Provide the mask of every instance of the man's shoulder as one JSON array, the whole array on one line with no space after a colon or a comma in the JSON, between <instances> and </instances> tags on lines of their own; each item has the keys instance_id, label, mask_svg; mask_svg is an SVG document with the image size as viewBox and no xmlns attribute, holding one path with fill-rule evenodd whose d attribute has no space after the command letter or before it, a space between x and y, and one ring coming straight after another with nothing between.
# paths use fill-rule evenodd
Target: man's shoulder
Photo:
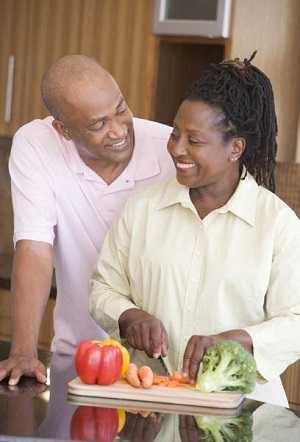
<instances>
[{"instance_id":1,"label":"man's shoulder","mask_svg":"<svg viewBox=\"0 0 300 442\"><path fill-rule=\"evenodd\" d=\"M30 157L37 154L47 158L52 157L57 155L62 139L52 125L53 117L47 117L43 119L36 119L20 127L14 135L12 143L11 156L13 155Z\"/></svg>"},{"instance_id":2,"label":"man's shoulder","mask_svg":"<svg viewBox=\"0 0 300 442\"><path fill-rule=\"evenodd\" d=\"M169 126L155 121L138 118L134 117L134 127L135 131L142 132L143 132L147 135L153 138L164 140L168 139L169 136L172 130L173 129Z\"/></svg>"},{"instance_id":3,"label":"man's shoulder","mask_svg":"<svg viewBox=\"0 0 300 442\"><path fill-rule=\"evenodd\" d=\"M50 136L55 134L55 130L52 125L53 118L49 116L43 119L36 119L29 122L20 127L15 134L15 138L19 138L23 137L28 138L36 138L40 136Z\"/></svg>"}]
</instances>

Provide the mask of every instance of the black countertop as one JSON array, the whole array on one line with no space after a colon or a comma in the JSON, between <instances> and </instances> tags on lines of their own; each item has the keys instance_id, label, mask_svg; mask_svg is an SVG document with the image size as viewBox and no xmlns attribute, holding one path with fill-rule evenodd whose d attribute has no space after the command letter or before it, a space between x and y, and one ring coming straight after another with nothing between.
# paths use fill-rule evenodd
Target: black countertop
<instances>
[{"instance_id":1,"label":"black countertop","mask_svg":"<svg viewBox=\"0 0 300 442\"><path fill-rule=\"evenodd\" d=\"M4 440L21 440L25 437L36 440L81 440L103 442L111 442L112 440L156 442L192 442L202 440L194 419L195 411L183 406L160 406L153 403L132 403L119 400L91 399L67 395L67 382L76 377L72 357L44 352L40 352L40 357L49 369L50 375L50 386L40 384L29 378L24 378L18 386L9 387L6 381L0 382L0 442ZM240 414L251 412L253 438L244 440L258 442L293 442L300 441L300 413L276 406L247 400L239 410L218 410L199 408L196 415L218 416L218 419L231 419L230 415L237 419ZM109 422L116 413L125 416L125 426L115 440L111 435ZM0 342L0 360L6 357L9 347L8 343ZM231 441L241 442L242 438L238 437Z\"/></svg>"}]
</instances>

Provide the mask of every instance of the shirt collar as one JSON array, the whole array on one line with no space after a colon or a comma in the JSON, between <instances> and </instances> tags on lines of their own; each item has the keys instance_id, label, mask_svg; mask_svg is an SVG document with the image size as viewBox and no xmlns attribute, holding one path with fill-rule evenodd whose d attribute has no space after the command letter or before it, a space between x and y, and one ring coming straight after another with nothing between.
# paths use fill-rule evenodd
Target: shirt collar
<instances>
[{"instance_id":1,"label":"shirt collar","mask_svg":"<svg viewBox=\"0 0 300 442\"><path fill-rule=\"evenodd\" d=\"M141 129L137 119L133 118L134 125L135 143L131 160L121 175L127 182L133 182L150 178L159 174L161 170L155 147L155 142L149 132ZM75 173L84 175L88 178L95 178L96 174L88 168L80 157L73 141L62 140L65 147L64 152L65 157L70 167Z\"/></svg>"},{"instance_id":2,"label":"shirt collar","mask_svg":"<svg viewBox=\"0 0 300 442\"><path fill-rule=\"evenodd\" d=\"M241 179L233 195L225 205L215 211L218 213L225 213L230 212L252 226L255 226L256 203L259 190L259 186L251 175L247 172L246 177ZM194 212L194 208L189 195L189 188L178 183L176 178L169 181L163 194L159 202L158 208L160 209L177 204L181 204L183 207L192 209ZM243 170L242 176L246 175Z\"/></svg>"},{"instance_id":3,"label":"shirt collar","mask_svg":"<svg viewBox=\"0 0 300 442\"><path fill-rule=\"evenodd\" d=\"M161 170L158 159L155 147L155 141L152 137L148 131L140 127L141 123L139 119L133 119L134 127L134 134L135 138L134 149L132 157L127 167L124 172L125 172L127 178L134 181L142 180L150 178L159 174Z\"/></svg>"},{"instance_id":4,"label":"shirt collar","mask_svg":"<svg viewBox=\"0 0 300 442\"><path fill-rule=\"evenodd\" d=\"M255 226L256 204L259 191L259 187L252 175L244 169L242 175L246 177L241 179L234 193L227 203L217 211L220 213L225 213L229 211L246 222L252 226Z\"/></svg>"}]
</instances>

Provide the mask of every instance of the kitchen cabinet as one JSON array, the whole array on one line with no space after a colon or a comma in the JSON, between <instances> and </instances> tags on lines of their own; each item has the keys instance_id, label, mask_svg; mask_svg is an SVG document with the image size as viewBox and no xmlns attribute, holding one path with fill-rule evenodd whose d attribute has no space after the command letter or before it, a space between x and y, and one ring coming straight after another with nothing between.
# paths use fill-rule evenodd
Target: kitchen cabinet
<instances>
[{"instance_id":1,"label":"kitchen cabinet","mask_svg":"<svg viewBox=\"0 0 300 442\"><path fill-rule=\"evenodd\" d=\"M27 48L29 29L28 1L8 0L0 0L0 15L1 19L0 34L0 135L7 136L13 134L18 126L23 122L26 117L24 113L25 87L24 89L25 82L27 58Z\"/></svg>"},{"instance_id":2,"label":"kitchen cabinet","mask_svg":"<svg viewBox=\"0 0 300 442\"><path fill-rule=\"evenodd\" d=\"M9 56L14 56L15 66L11 118L10 122L4 122L5 93L0 95L0 136L12 136L21 125L35 118L40 118L48 114L40 98L40 84L43 74L55 60L66 54L81 53L95 58L114 75L135 114L141 117L149 117L151 110L152 79L155 38L151 33L153 4L152 0L7 0L1 0L0 5L1 26L0 31L0 88L5 92L8 82L7 73Z\"/></svg>"}]
</instances>

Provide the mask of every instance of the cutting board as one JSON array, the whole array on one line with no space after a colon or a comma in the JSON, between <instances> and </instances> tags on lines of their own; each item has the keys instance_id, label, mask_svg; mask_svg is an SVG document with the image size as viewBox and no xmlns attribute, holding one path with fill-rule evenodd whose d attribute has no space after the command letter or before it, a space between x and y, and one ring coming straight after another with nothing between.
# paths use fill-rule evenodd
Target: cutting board
<instances>
[{"instance_id":1,"label":"cutting board","mask_svg":"<svg viewBox=\"0 0 300 442\"><path fill-rule=\"evenodd\" d=\"M125 380L120 380L113 384L108 386L89 385L84 383L77 377L68 383L68 392L73 395L93 397L149 402L188 405L203 407L222 408L235 408L239 406L245 397L238 393L225 392L223 393L201 393L191 386L185 385L181 387L165 387L157 385L153 385L150 389L138 388L131 387Z\"/></svg>"}]
</instances>

